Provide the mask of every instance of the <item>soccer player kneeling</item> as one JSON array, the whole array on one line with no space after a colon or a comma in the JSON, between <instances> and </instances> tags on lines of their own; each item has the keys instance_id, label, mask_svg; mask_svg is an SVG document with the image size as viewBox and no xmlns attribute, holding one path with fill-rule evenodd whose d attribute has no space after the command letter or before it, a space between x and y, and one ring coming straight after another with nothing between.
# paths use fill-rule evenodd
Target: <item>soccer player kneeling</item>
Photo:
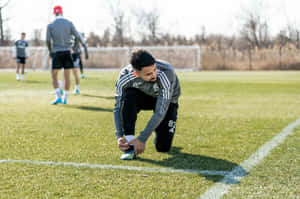
<instances>
[{"instance_id":1,"label":"soccer player kneeling","mask_svg":"<svg viewBox=\"0 0 300 199\"><path fill-rule=\"evenodd\" d=\"M114 111L114 119L118 146L120 150L124 152L120 158L124 160L129 160L133 159L145 151L146 140L149 138L153 131L155 131L154 143L157 151L160 152L167 152L170 150L175 131L176 126L178 103L178 99L180 95L180 86L179 81L173 67L169 64L163 61L155 60L153 56L148 52L141 49L132 53L130 62L132 63L122 69L116 84L116 101ZM135 125L137 118L137 114L142 110L153 110L153 114L143 131L135 139Z\"/></svg>"}]
</instances>

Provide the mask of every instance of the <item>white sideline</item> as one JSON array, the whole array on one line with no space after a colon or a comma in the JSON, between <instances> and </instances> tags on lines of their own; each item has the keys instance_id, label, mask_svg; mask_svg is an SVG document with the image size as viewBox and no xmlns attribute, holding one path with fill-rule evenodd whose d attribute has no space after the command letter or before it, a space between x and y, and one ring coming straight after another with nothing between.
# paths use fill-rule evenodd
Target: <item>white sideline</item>
<instances>
[{"instance_id":1,"label":"white sideline","mask_svg":"<svg viewBox=\"0 0 300 199\"><path fill-rule=\"evenodd\" d=\"M237 183L238 182L255 166L269 154L272 149L273 149L283 142L287 136L293 133L294 128L298 126L300 123L300 118L297 119L297 120L291 123L287 126L278 134L273 138L262 146L246 160L238 166L237 166L230 172L220 181L216 183L202 195L201 195L199 199L217 199L221 198L224 194L228 193L231 188L232 185Z\"/></svg>"},{"instance_id":2,"label":"white sideline","mask_svg":"<svg viewBox=\"0 0 300 199\"><path fill-rule=\"evenodd\" d=\"M222 171L202 170L182 169L162 168L139 167L130 166L114 165L107 165L95 164L83 163L63 162L42 161L28 160L12 160L8 159L6 160L0 160L0 164L3 163L10 163L31 164L37 165L58 166L65 166L74 167L93 168L104 169L123 170L142 171L147 172L151 172L172 173L189 173L205 175L219 175L224 176L228 175L229 171Z\"/></svg>"}]
</instances>

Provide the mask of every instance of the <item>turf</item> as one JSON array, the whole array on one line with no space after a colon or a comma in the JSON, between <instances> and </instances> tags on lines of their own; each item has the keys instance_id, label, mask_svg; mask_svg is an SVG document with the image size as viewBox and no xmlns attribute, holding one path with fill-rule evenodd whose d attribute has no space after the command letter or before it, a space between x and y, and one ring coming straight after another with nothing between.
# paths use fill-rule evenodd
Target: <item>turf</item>
<instances>
[{"instance_id":1,"label":"turf","mask_svg":"<svg viewBox=\"0 0 300 199\"><path fill-rule=\"evenodd\" d=\"M81 81L81 96L70 95L67 105L50 106L50 102L56 97L52 93L51 81L49 72L30 72L25 75L25 82L16 82L14 72L0 72L0 159L50 161L117 165L143 167L185 169L217 171L229 171L246 159L262 145L300 116L300 72L178 72L182 88L182 94L179 104L179 114L173 148L170 153L157 153L152 143L152 137L148 140L146 150L137 160L124 162L119 159L121 153L117 148L114 132L113 114L114 98L114 85L119 73L106 71L98 72L86 71L87 78ZM0 163L0 198L154 198L197 198L223 176L207 176L198 174L156 173L141 171L109 170L9 163ZM298 196L299 174L299 133L299 129L279 148L273 151L269 156L234 187L228 198L261 198L268 198L294 198ZM136 130L138 134L151 116L151 112L142 112L139 116ZM285 171L291 173L284 175ZM267 188L271 186L275 189Z\"/></svg>"}]
</instances>

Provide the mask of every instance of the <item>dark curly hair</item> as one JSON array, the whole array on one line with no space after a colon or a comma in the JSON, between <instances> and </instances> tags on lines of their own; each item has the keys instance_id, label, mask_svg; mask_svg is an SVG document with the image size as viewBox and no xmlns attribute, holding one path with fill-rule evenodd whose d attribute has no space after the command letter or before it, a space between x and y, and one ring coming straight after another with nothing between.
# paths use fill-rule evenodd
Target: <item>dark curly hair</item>
<instances>
[{"instance_id":1,"label":"dark curly hair","mask_svg":"<svg viewBox=\"0 0 300 199\"><path fill-rule=\"evenodd\" d=\"M155 59L154 58L150 53L145 50L141 49L134 51L131 56L130 62L133 68L137 70L141 71L143 67L145 67L153 65L155 63Z\"/></svg>"}]
</instances>

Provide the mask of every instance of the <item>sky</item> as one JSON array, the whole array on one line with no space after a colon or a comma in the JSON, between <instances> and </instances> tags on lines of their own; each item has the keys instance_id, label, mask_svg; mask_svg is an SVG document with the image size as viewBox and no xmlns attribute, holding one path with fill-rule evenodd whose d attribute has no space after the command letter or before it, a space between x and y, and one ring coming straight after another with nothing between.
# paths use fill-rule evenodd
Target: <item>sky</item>
<instances>
[{"instance_id":1,"label":"sky","mask_svg":"<svg viewBox=\"0 0 300 199\"><path fill-rule=\"evenodd\" d=\"M119 0L118 6L123 9L127 17L132 16L132 12L142 9L150 11L150 10L157 9L160 15L159 22L159 32L184 35L189 38L200 32L204 26L206 33L222 34L230 36L237 35L245 14L250 11L259 13L262 16L269 22L271 34L276 34L282 29L286 29L288 23L300 27L300 0ZM60 5L63 7L64 17L72 21L79 32L84 32L87 36L91 31L101 36L107 27L112 28L112 16L110 10L109 5L115 5L116 0L19 0L10 0L8 5L3 11L3 16L8 19L5 23L5 28L9 29L12 35L12 39L18 39L21 32L27 32L28 38L32 37L34 29L40 29L44 40L47 25L53 18L52 10L54 5ZM134 26L130 26L127 31L128 34L135 35L139 30ZM135 18L130 18L132 25ZM1 0L0 5L4 3L6 0Z\"/></svg>"}]
</instances>

